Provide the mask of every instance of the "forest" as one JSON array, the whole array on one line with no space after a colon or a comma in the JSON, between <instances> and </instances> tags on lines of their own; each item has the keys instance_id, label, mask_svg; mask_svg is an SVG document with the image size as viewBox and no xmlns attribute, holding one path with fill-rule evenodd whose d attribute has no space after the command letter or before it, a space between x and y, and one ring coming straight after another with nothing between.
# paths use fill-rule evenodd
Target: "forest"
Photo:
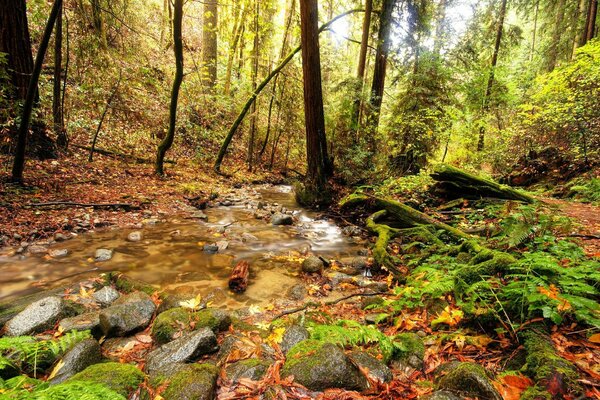
<instances>
[{"instance_id":1,"label":"forest","mask_svg":"<svg viewBox=\"0 0 600 400\"><path fill-rule=\"evenodd\" d=\"M596 0L4 0L0 1L0 399L130 399L167 400L298 399L551 400L600 399L600 25Z\"/></svg>"}]
</instances>

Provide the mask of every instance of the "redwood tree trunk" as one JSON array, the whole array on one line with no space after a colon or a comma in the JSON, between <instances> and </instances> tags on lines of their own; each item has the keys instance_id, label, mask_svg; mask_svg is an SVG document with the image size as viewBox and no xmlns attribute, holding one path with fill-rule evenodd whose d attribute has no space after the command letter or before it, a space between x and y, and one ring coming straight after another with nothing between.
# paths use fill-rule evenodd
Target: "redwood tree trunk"
<instances>
[{"instance_id":1,"label":"redwood tree trunk","mask_svg":"<svg viewBox=\"0 0 600 400\"><path fill-rule=\"evenodd\" d=\"M556 16L554 29L548 57L548 64L547 68L548 72L553 71L556 66L558 58L561 40L560 40L563 33L563 24L565 13L565 8L566 0L559 0L556 9Z\"/></svg>"},{"instance_id":2,"label":"redwood tree trunk","mask_svg":"<svg viewBox=\"0 0 600 400\"><path fill-rule=\"evenodd\" d=\"M586 25L582 45L584 45L596 36L596 22L598 6L598 0L589 0L589 3L587 11L586 21Z\"/></svg>"},{"instance_id":3,"label":"redwood tree trunk","mask_svg":"<svg viewBox=\"0 0 600 400\"><path fill-rule=\"evenodd\" d=\"M203 73L204 74L203 79L207 87L212 90L216 84L217 74L217 34L218 12L218 4L217 0L204 0L204 11L202 31L202 44L203 48L202 55L203 64L204 68Z\"/></svg>"},{"instance_id":4,"label":"redwood tree trunk","mask_svg":"<svg viewBox=\"0 0 600 400\"><path fill-rule=\"evenodd\" d=\"M317 190L324 187L328 176L331 172L328 166L328 160L323 107L319 43L318 10L317 0L300 0L302 62L303 76L305 121L307 156L307 166L306 185Z\"/></svg>"},{"instance_id":5,"label":"redwood tree trunk","mask_svg":"<svg viewBox=\"0 0 600 400\"><path fill-rule=\"evenodd\" d=\"M365 69L367 56L369 36L370 31L372 8L372 0L365 0L365 13L363 21L361 44L359 56L359 60L357 70L357 79L359 84L357 92L357 98L354 100L352 114L352 129L358 130L362 92L364 84Z\"/></svg>"},{"instance_id":6,"label":"redwood tree trunk","mask_svg":"<svg viewBox=\"0 0 600 400\"><path fill-rule=\"evenodd\" d=\"M25 0L2 0L0 3L0 52L7 54L7 69L10 75L11 81L14 88L14 99L23 100L26 98L29 81L33 70L33 60L30 36L28 26ZM36 101L37 99L37 85L36 87Z\"/></svg>"}]
</instances>

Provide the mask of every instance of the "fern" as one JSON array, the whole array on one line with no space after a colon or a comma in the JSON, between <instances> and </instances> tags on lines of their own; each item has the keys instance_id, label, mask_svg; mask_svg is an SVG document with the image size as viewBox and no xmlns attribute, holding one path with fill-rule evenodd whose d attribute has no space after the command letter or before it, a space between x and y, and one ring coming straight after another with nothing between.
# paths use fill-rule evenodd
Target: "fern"
<instances>
[{"instance_id":1,"label":"fern","mask_svg":"<svg viewBox=\"0 0 600 400\"><path fill-rule=\"evenodd\" d=\"M111 390L104 385L92 382L80 381L72 381L49 387L46 383L42 383L30 390L23 387L5 388L4 394L0 394L0 399L26 400L125 400L125 397Z\"/></svg>"}]
</instances>

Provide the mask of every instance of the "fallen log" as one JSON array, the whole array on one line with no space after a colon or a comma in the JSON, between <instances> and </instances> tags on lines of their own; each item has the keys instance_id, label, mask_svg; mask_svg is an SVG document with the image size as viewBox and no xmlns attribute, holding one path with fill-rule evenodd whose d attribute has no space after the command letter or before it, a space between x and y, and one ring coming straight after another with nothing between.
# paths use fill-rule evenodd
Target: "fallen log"
<instances>
[{"instance_id":1,"label":"fallen log","mask_svg":"<svg viewBox=\"0 0 600 400\"><path fill-rule=\"evenodd\" d=\"M521 201L527 203L532 203L536 200L529 195L505 185L500 184L491 180L482 178L445 164L438 165L430 176L437 182L432 189L439 195L448 198L468 198L475 199L491 197L506 200L512 200Z\"/></svg>"},{"instance_id":2,"label":"fallen log","mask_svg":"<svg viewBox=\"0 0 600 400\"><path fill-rule=\"evenodd\" d=\"M65 201L55 201L53 202L29 203L25 204L26 207L54 207L58 206L67 207L80 207L85 208L104 209L108 209L112 208L116 209L120 208L126 211L134 210L138 210L142 207L127 203L84 203Z\"/></svg>"},{"instance_id":3,"label":"fallen log","mask_svg":"<svg viewBox=\"0 0 600 400\"><path fill-rule=\"evenodd\" d=\"M246 261L240 261L234 268L231 275L229 280L228 285L231 290L236 293L242 293L246 291L248 284L249 274L249 270L250 264Z\"/></svg>"}]
</instances>

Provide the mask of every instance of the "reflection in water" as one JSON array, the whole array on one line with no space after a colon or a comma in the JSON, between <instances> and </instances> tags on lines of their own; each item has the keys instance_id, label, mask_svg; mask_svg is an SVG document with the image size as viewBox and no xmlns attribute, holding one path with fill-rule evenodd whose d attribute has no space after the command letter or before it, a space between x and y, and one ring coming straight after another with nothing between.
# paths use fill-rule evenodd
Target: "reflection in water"
<instances>
[{"instance_id":1,"label":"reflection in water","mask_svg":"<svg viewBox=\"0 0 600 400\"><path fill-rule=\"evenodd\" d=\"M129 231L114 230L85 234L54 247L68 249L68 256L61 259L49 259L33 256L20 260L15 257L0 257L0 297L5 298L36 291L42 287L55 286L76 281L87 275L95 275L90 270L121 271L130 276L169 290L177 290L181 288L213 297L215 305L235 307L252 304L265 304L278 297L298 281L299 264L287 262L282 256L308 250L327 258L334 258L356 255L359 247L351 242L332 221L315 220L315 214L299 208L289 186L264 186L255 191L242 192L243 197L232 197L234 206L220 206L205 210L208 222L176 219L142 229L144 238L141 242L129 242L125 240ZM250 204L259 201L274 203L293 211L299 223L291 226L273 226L267 221L256 219ZM237 296L227 290L227 282L233 266L243 258L251 263L250 285L246 293ZM97 248L115 249L112 260L95 264L91 258ZM216 255L203 252L203 245L226 240L227 248Z\"/></svg>"}]
</instances>

